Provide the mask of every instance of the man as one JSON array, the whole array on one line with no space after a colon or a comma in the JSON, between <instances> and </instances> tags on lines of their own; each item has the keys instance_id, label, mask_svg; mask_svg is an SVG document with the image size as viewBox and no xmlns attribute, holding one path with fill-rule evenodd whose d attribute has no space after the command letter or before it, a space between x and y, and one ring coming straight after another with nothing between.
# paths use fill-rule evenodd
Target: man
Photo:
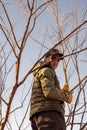
<instances>
[{"instance_id":1,"label":"man","mask_svg":"<svg viewBox=\"0 0 87 130\"><path fill-rule=\"evenodd\" d=\"M71 103L72 99L72 95L69 91L69 87L67 84L63 86L63 87L61 90L59 83L59 82L56 75L55 70L57 67L59 63L59 61L63 59L63 54L60 53L59 50L55 49L53 49L45 56L45 60L44 62L42 61L38 64L36 68L38 68L34 73L34 80L32 90L31 100L30 113L30 118L32 130L66 130L65 122L64 117L64 112L65 114L64 107L64 101L68 103Z\"/></svg>"}]
</instances>

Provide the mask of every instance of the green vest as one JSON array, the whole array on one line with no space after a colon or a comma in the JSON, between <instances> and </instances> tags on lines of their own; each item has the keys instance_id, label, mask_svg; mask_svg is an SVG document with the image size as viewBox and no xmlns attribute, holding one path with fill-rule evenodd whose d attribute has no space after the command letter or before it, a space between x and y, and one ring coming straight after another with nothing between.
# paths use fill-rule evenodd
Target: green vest
<instances>
[{"instance_id":1,"label":"green vest","mask_svg":"<svg viewBox=\"0 0 87 130\"><path fill-rule=\"evenodd\" d=\"M37 70L36 74L34 76L34 80L32 90L31 100L30 111L30 118L35 114L42 111L50 110L54 110L60 112L64 117L64 111L65 113L64 108L64 103L63 101L59 101L51 98L48 98L44 95L43 90L41 84L41 82L45 85L45 84L50 81L47 81L47 80L43 82L41 78L41 76L44 72L45 69L48 70L49 73L51 70L51 75L48 73L47 72L48 77L52 76L52 78L54 82L54 86L58 88L59 89L60 89L59 82L56 75L54 70L49 66L51 65L44 65L38 70ZM50 86L45 86L47 87L48 87Z\"/></svg>"}]
</instances>

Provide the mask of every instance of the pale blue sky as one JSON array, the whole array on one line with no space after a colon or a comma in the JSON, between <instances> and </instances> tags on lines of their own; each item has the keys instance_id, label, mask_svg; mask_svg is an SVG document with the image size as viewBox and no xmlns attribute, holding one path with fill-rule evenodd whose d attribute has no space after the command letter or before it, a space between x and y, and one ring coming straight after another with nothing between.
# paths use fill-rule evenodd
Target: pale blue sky
<instances>
[{"instance_id":1,"label":"pale blue sky","mask_svg":"<svg viewBox=\"0 0 87 130\"><path fill-rule=\"evenodd\" d=\"M48 33L50 36L54 35L53 30L53 28L56 28L55 23L51 14L48 10L47 8L43 13L38 19L34 30L32 34L31 35L32 38L29 37L27 41L27 44L23 52L21 63L20 76L20 80L22 79L24 75L32 66L38 59L42 46L32 39L33 38L40 42L41 44L45 43L44 44L47 48L51 48L51 47L56 44L48 37ZM77 25L79 25L81 23L83 15L84 12L87 7L87 0L59 0L59 17L60 23L63 16L63 18L67 15L72 15L72 17L68 20L67 29L64 33L65 36L69 33L72 28L74 29L76 27L75 22L73 26L72 25L74 18L74 16L77 12L77 17L78 21ZM22 13L21 15L21 10L14 4L16 0L3 0L4 3L6 3L7 10L12 23L14 25L14 29L17 39L17 41L19 41L23 35L24 30L26 21L27 19ZM13 102L14 108L20 106L20 101L23 100L24 97L27 93L30 88L32 81L32 75L30 75L23 86L20 87L17 92ZM3 97L7 99L13 85L14 81L14 76L15 70L13 69L9 75L6 81L5 87L6 87L3 95L7 95ZM86 53L81 53L80 57L79 55L79 63L78 61L81 71L81 77L84 77L87 73L87 64L80 61L81 60L85 60L87 55L87 51ZM29 94L26 99L23 109L19 109L16 114L17 118L17 121L20 122L25 110L27 106L29 101L27 100L30 98L30 94ZM58 69L56 71L60 81L60 84L63 85L64 81L64 79L62 67L62 61L59 65ZM72 87L77 84L78 80L76 75L73 75L72 78L69 83L71 86ZM9 70L11 66L15 61L15 58L11 56L10 55L9 61L7 65L7 70ZM14 118L11 114L9 120L12 124L12 126L14 130L16 129L17 130L17 126L14 122ZM1 30L0 32L0 44L4 44L6 40L2 35ZM27 115L25 123L24 122L23 129L29 122L28 117L30 116L28 115ZM40 56L41 56L46 52L49 50L45 48L43 48L43 49ZM5 48L6 54L8 54L10 47L7 45ZM0 8L2 18L6 20L6 17L3 15L1 7ZM71 64L68 69L69 73L71 68L73 71L73 65ZM84 35L81 34L79 35L80 39L79 38L80 42ZM73 39L71 39L70 42L73 43ZM30 125L29 128L26 130L31 130ZM87 47L87 43L85 43L85 47ZM80 130L78 129L80 128L76 127L77 130ZM87 14L85 18L86 20L87 18ZM2 23L1 21L0 19L0 23ZM8 25L6 21L6 25ZM47 34L46 37L45 36L45 34ZM80 58L81 55L82 58ZM8 89L8 92L5 91L7 91ZM4 109L3 112L4 114Z\"/></svg>"}]
</instances>

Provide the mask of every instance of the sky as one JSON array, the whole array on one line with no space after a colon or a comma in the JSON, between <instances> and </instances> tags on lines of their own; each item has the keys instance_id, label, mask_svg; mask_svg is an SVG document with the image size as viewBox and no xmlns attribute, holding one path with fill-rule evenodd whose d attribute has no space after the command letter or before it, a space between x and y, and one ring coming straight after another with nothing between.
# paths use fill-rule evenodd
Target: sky
<instances>
[{"instance_id":1,"label":"sky","mask_svg":"<svg viewBox=\"0 0 87 130\"><path fill-rule=\"evenodd\" d=\"M38 59L39 58L52 47L55 45L54 39L56 42L56 44L59 40L55 34L55 31L56 27L54 18L51 12L50 13L50 8L48 8L39 16L41 17L38 17L35 28L30 37L28 38L27 43L23 52L22 56L20 72L20 79L18 80L22 81L21 80L27 72L27 70L31 69L31 68ZM64 36L66 36L70 31L76 27L76 23L78 25L82 22L82 18L85 10L87 6L87 0L58 0L59 14L59 19L60 23L63 23L63 21L66 16L69 17L67 21L64 23L66 23L64 28L67 30L64 30ZM12 24L14 27L15 34L17 38L17 41L20 41L23 35L25 26L27 19L22 12L20 6L15 5L16 0L4 0L2 1L6 4L6 8L12 23ZM20 125L20 122L22 119L26 109L28 106L30 95L30 88L32 84L32 80L33 76L32 73L27 79L23 86L20 87L17 92L15 97L14 98L12 106L12 110L17 107L21 106L22 105L21 102L24 98L26 94L27 95L26 99L23 105L24 105L22 109L17 110L17 112L15 112L15 119L17 116L17 121ZM6 80L5 87L5 89L3 93L3 97L7 100L12 89L12 87L14 83L14 78L15 68L13 68L9 74ZM87 51L86 53L81 53L81 58L79 55L78 63L81 70L81 77L83 78L87 73L87 68L84 72L83 68L86 68L87 65L80 61L81 60L85 60L87 55ZM56 72L60 81L60 84L63 85L64 83L64 79L62 66L62 62L60 62L58 69L57 68ZM14 58L12 53L9 58L8 62L6 66L7 67L7 71L9 71L10 67L14 64L15 60L15 56ZM69 83L71 86L72 87L77 84L78 80L77 76L75 75L73 75L71 81L70 79ZM9 119L9 123L10 121L12 125L12 128L17 130L17 124L13 123L15 122L14 119L13 115L10 115ZM1 16L5 21L5 23L8 27L10 29L7 22L6 21L6 17L3 13L3 11L1 7L0 8L0 12ZM6 41L0 30L0 44L3 45ZM5 54L8 55L10 51L10 46L7 44L6 43L5 50ZM29 124L29 116L28 114L26 117L26 122L24 122L24 126L23 124L22 128L25 128L26 124ZM73 65L70 65L68 71L68 73L71 72L71 74L74 67ZM85 31L82 35L80 32L79 37L80 37L79 40L80 41L83 39ZM73 46L73 39L71 38L69 42L71 42L72 46L71 47ZM5 111L5 106L3 103L3 115ZM43 42L45 47L42 48L41 44L43 44ZM31 130L31 126L29 125L28 130ZM2 25L2 22L0 18L0 22ZM85 47L87 47L87 45L85 42ZM83 19L87 19L87 14L86 17ZM77 23L75 22L73 22L77 20L78 19ZM53 36L53 40L52 38L49 38ZM77 126L76 128L78 130L79 130ZM39 2L43 2L41 1L39 0ZM68 24L67 22L68 20ZM66 27L67 25L67 29ZM27 94L28 92L28 96Z\"/></svg>"}]
</instances>

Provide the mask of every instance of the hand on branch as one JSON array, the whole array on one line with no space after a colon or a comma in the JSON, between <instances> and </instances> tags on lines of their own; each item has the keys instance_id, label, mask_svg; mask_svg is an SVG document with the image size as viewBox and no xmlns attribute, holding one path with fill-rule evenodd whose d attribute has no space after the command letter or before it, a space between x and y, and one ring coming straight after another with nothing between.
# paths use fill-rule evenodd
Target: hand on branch
<instances>
[{"instance_id":1,"label":"hand on branch","mask_svg":"<svg viewBox=\"0 0 87 130\"><path fill-rule=\"evenodd\" d=\"M64 92L69 92L69 87L68 83L66 83L62 86L61 90Z\"/></svg>"},{"instance_id":2,"label":"hand on branch","mask_svg":"<svg viewBox=\"0 0 87 130\"><path fill-rule=\"evenodd\" d=\"M67 97L66 101L67 103L71 103L73 98L73 95L69 92L65 92L65 93Z\"/></svg>"}]
</instances>

